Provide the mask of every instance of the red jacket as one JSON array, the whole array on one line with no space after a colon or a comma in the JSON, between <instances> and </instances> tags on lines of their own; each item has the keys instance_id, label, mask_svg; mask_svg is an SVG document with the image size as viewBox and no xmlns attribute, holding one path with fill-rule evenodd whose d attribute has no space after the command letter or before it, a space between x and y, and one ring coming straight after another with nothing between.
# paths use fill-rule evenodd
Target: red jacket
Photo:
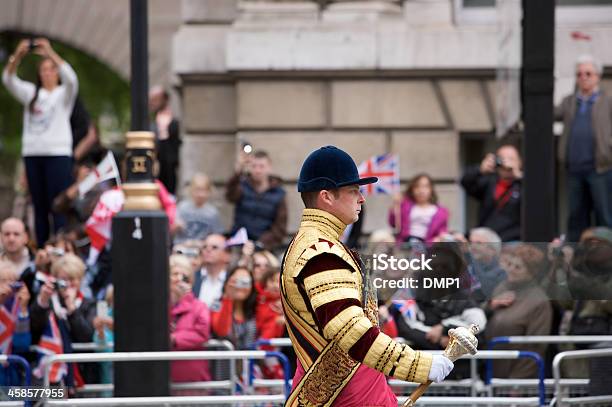
<instances>
[{"instance_id":1,"label":"red jacket","mask_svg":"<svg viewBox=\"0 0 612 407\"><path fill-rule=\"evenodd\" d=\"M189 292L171 309L171 322L174 326L173 332L174 340L172 347L172 351L202 350L205 349L204 344L210 339L210 314L206 304L195 298L193 294ZM210 380L210 375L207 361L194 360L190 361L175 361L171 363L171 378L173 382L204 381Z\"/></svg>"},{"instance_id":2,"label":"red jacket","mask_svg":"<svg viewBox=\"0 0 612 407\"><path fill-rule=\"evenodd\" d=\"M281 324L277 323L277 317L283 315L282 308L280 302L280 293L272 293L262 289L258 289L258 302L256 310L256 324L258 333L260 338L265 339L278 338L283 336L285 327L285 323Z\"/></svg>"}]
</instances>

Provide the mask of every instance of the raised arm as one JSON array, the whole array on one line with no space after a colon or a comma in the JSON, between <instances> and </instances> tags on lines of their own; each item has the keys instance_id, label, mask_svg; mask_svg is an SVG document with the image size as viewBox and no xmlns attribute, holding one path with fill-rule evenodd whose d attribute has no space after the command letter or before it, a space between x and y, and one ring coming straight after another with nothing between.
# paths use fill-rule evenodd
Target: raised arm
<instances>
[{"instance_id":1,"label":"raised arm","mask_svg":"<svg viewBox=\"0 0 612 407\"><path fill-rule=\"evenodd\" d=\"M10 56L7 64L2 74L2 81L7 89L21 104L26 105L30 102L33 97L35 92L35 88L34 84L24 81L17 77L16 73L19 65L22 59L27 53L29 49L29 40L22 40L17 47L13 55Z\"/></svg>"},{"instance_id":2,"label":"raised arm","mask_svg":"<svg viewBox=\"0 0 612 407\"><path fill-rule=\"evenodd\" d=\"M51 46L49 41L45 38L39 38L35 40L36 47L34 52L39 55L49 58L55 63L58 68L59 73L62 83L66 90L64 103L68 110L72 110L78 91L78 79L76 74L70 65L59 56Z\"/></svg>"}]
</instances>

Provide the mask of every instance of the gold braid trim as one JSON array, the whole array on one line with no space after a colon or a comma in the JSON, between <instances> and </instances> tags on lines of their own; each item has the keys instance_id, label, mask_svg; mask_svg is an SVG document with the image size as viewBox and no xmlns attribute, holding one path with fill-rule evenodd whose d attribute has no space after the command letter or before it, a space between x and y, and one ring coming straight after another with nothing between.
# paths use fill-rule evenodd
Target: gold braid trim
<instances>
[{"instance_id":1,"label":"gold braid trim","mask_svg":"<svg viewBox=\"0 0 612 407\"><path fill-rule=\"evenodd\" d=\"M304 285L311 304L315 310L323 305L333 301L351 298L359 300L359 291L353 273L346 269L337 269L320 272L308 277L304 281Z\"/></svg>"}]
</instances>

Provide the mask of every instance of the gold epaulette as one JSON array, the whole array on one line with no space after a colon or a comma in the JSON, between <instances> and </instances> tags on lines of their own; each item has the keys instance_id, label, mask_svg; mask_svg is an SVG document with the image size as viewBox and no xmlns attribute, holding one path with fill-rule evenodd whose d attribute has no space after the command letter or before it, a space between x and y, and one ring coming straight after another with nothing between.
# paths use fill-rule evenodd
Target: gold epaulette
<instances>
[{"instance_id":1,"label":"gold epaulette","mask_svg":"<svg viewBox=\"0 0 612 407\"><path fill-rule=\"evenodd\" d=\"M359 270L352 257L344 246L338 242L335 242L331 240L322 239L313 234L312 239L308 239L308 231L306 230L304 234L304 241L300 242L300 236L296 236L296 242L303 243L300 245L303 250L299 251L299 255L295 262L295 266L292 272L292 277L297 277L307 262L315 257L326 253L334 255L346 262L354 270Z\"/></svg>"}]
</instances>

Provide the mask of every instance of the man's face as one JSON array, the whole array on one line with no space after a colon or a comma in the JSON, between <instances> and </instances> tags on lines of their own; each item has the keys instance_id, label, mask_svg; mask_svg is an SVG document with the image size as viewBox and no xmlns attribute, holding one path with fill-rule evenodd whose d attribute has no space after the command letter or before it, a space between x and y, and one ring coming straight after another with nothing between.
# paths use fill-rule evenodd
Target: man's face
<instances>
[{"instance_id":1,"label":"man's face","mask_svg":"<svg viewBox=\"0 0 612 407\"><path fill-rule=\"evenodd\" d=\"M218 265L227 262L228 257L225 248L225 238L221 235L212 234L207 237L204 244L202 248L202 257L204 265Z\"/></svg>"},{"instance_id":2,"label":"man's face","mask_svg":"<svg viewBox=\"0 0 612 407\"><path fill-rule=\"evenodd\" d=\"M352 185L339 188L337 197L334 197L330 190L330 194L332 201L330 212L341 220L346 225L354 223L358 220L361 209L361 205L365 202L365 198L361 193L358 185Z\"/></svg>"},{"instance_id":3,"label":"man's face","mask_svg":"<svg viewBox=\"0 0 612 407\"><path fill-rule=\"evenodd\" d=\"M490 263L496 258L497 254L496 245L487 240L485 236L482 236L477 233L471 233L469 239L470 244L471 252L475 260L484 263Z\"/></svg>"},{"instance_id":4,"label":"man's face","mask_svg":"<svg viewBox=\"0 0 612 407\"><path fill-rule=\"evenodd\" d=\"M576 78L577 84L579 89L582 93L589 94L595 90L599 83L600 78L593 64L589 63L578 64L576 71Z\"/></svg>"},{"instance_id":5,"label":"man's face","mask_svg":"<svg viewBox=\"0 0 612 407\"><path fill-rule=\"evenodd\" d=\"M255 182L261 182L265 180L269 176L271 171L271 167L269 159L264 157L260 158L253 157L250 161L249 166L249 171L251 176Z\"/></svg>"},{"instance_id":6,"label":"man's face","mask_svg":"<svg viewBox=\"0 0 612 407\"><path fill-rule=\"evenodd\" d=\"M27 235L23 223L16 219L7 219L2 225L1 229L0 229L2 245L6 253L11 254L17 254L24 250L27 243Z\"/></svg>"},{"instance_id":7,"label":"man's face","mask_svg":"<svg viewBox=\"0 0 612 407\"><path fill-rule=\"evenodd\" d=\"M500 177L506 179L510 179L514 177L514 173L513 169L520 169L522 166L522 162L517 150L513 147L509 146L503 146L497 150L497 156L502 160L503 166L498 168L497 170Z\"/></svg>"}]
</instances>

